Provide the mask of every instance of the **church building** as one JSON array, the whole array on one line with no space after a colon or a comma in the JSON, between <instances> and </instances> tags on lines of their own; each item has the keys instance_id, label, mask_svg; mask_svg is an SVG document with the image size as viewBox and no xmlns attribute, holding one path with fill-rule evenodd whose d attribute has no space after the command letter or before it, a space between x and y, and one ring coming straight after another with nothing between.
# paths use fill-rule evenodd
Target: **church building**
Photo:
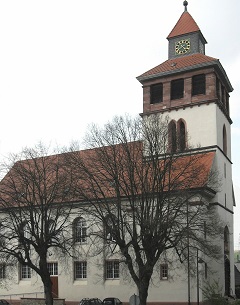
<instances>
[{"instance_id":1,"label":"church building","mask_svg":"<svg viewBox=\"0 0 240 305\"><path fill-rule=\"evenodd\" d=\"M208 170L216 168L221 178L219 190L215 192L210 191L205 197L205 202L215 208L223 225L222 233L215 241L221 249L221 255L213 260L203 256L200 250L190 243L192 258L196 271L190 274L180 261L175 265L167 262L160 262L155 271L148 292L147 303L155 305L180 304L198 304L204 302L203 286L217 284L219 289L218 293L227 297L235 296L233 233L233 208L235 204L232 179L231 144L231 124L229 96L233 89L226 73L219 60L206 54L205 50L206 40L198 25L191 15L188 10L188 1L183 1L183 12L168 36L168 59L162 63L137 77L143 89L143 110L140 115L143 120L155 115L159 115L168 119L168 134L169 148L174 155L180 153L183 157L193 154L202 156L208 160ZM52 279L54 296L70 301L75 305L83 298L91 298L96 297L102 300L107 297L116 297L127 305L131 296L139 293L137 288L133 281L126 280L119 267L119 261L114 258L105 262L101 261L100 252L98 257L87 256L88 251L86 249L84 259L69 257L67 268L63 258L59 259L53 252L49 254L48 270ZM7 300L11 294L18 298L32 294L43 298L43 285L39 276L31 270L26 264L18 267L16 273L12 273L7 285L3 284L5 273L5 266L0 261L0 295ZM87 240L88 220L86 215L86 219L79 217L75 221L71 218L73 227L68 229L74 236L75 241L87 248ZM80 201L76 201L76 212ZM86 149L82 154L88 154ZM109 202L114 199L109 196ZM101 268L96 268L97 263Z\"/></svg>"}]
</instances>

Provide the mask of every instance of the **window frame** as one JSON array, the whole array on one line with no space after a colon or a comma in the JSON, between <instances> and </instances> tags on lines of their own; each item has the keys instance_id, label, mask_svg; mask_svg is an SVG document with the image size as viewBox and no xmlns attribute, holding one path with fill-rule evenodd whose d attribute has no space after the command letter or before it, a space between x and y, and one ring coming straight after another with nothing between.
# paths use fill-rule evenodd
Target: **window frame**
<instances>
[{"instance_id":1,"label":"window frame","mask_svg":"<svg viewBox=\"0 0 240 305\"><path fill-rule=\"evenodd\" d=\"M170 122L168 126L168 144L169 150L171 153L175 153L177 150L177 125L175 121L174 120L170 121Z\"/></svg>"},{"instance_id":2,"label":"window frame","mask_svg":"<svg viewBox=\"0 0 240 305\"><path fill-rule=\"evenodd\" d=\"M114 234L114 223L117 223L118 221L117 217L116 216L112 214L108 214L106 217L105 228L104 227L105 233L105 238L107 242L116 242L116 234ZM113 221L115 220L116 222Z\"/></svg>"},{"instance_id":3,"label":"window frame","mask_svg":"<svg viewBox=\"0 0 240 305\"><path fill-rule=\"evenodd\" d=\"M184 152L186 149L187 144L186 143L186 125L185 123L181 118L178 122L178 136L179 140L178 138L179 150L180 152Z\"/></svg>"},{"instance_id":4,"label":"window frame","mask_svg":"<svg viewBox=\"0 0 240 305\"><path fill-rule=\"evenodd\" d=\"M58 263L56 262L47 262L47 268L50 275L51 276L58 276Z\"/></svg>"},{"instance_id":5,"label":"window frame","mask_svg":"<svg viewBox=\"0 0 240 305\"><path fill-rule=\"evenodd\" d=\"M171 91L170 89L171 95L171 100L173 100L180 99L184 97L184 78L180 78L178 79L172 80L171 83Z\"/></svg>"},{"instance_id":6,"label":"window frame","mask_svg":"<svg viewBox=\"0 0 240 305\"><path fill-rule=\"evenodd\" d=\"M160 267L160 279L163 280L168 280L169 275L168 274L168 264L164 263L166 264L161 264Z\"/></svg>"},{"instance_id":7,"label":"window frame","mask_svg":"<svg viewBox=\"0 0 240 305\"><path fill-rule=\"evenodd\" d=\"M106 260L105 263L105 279L108 280L112 280L119 279L120 277L120 267L119 260Z\"/></svg>"},{"instance_id":8,"label":"window frame","mask_svg":"<svg viewBox=\"0 0 240 305\"><path fill-rule=\"evenodd\" d=\"M6 264L4 263L0 263L0 279L5 279L6 277Z\"/></svg>"},{"instance_id":9,"label":"window frame","mask_svg":"<svg viewBox=\"0 0 240 305\"><path fill-rule=\"evenodd\" d=\"M204 74L197 74L192 77L192 96L201 95L201 94L204 95L206 94L206 75Z\"/></svg>"},{"instance_id":10,"label":"window frame","mask_svg":"<svg viewBox=\"0 0 240 305\"><path fill-rule=\"evenodd\" d=\"M222 132L223 146L223 151L226 156L227 154L227 133L225 124L224 123Z\"/></svg>"},{"instance_id":11,"label":"window frame","mask_svg":"<svg viewBox=\"0 0 240 305\"><path fill-rule=\"evenodd\" d=\"M163 83L157 83L159 84L154 84L150 86L150 104L157 104L163 102Z\"/></svg>"},{"instance_id":12,"label":"window frame","mask_svg":"<svg viewBox=\"0 0 240 305\"><path fill-rule=\"evenodd\" d=\"M79 217L74 220L73 229L74 242L76 243L85 244L87 243L87 222L85 218L83 217Z\"/></svg>"},{"instance_id":13,"label":"window frame","mask_svg":"<svg viewBox=\"0 0 240 305\"><path fill-rule=\"evenodd\" d=\"M20 267L20 280L30 280L32 276L31 268L27 265L25 265L21 264Z\"/></svg>"},{"instance_id":14,"label":"window frame","mask_svg":"<svg viewBox=\"0 0 240 305\"><path fill-rule=\"evenodd\" d=\"M87 261L74 261L74 280L86 280L87 278ZM78 265L78 269L77 271L77 267ZM76 275L79 274L79 276Z\"/></svg>"}]
</instances>

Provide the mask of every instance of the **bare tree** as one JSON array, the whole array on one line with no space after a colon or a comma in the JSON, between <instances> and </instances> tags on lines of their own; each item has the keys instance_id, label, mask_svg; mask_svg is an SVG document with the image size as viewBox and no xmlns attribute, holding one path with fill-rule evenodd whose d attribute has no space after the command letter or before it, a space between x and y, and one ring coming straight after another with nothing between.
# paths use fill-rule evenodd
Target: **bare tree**
<instances>
[{"instance_id":1,"label":"bare tree","mask_svg":"<svg viewBox=\"0 0 240 305\"><path fill-rule=\"evenodd\" d=\"M214 207L208 203L215 195L219 186L218 176L212 167L215 152L193 150L187 142L187 135L184 141L181 137L178 142L177 137L171 138L168 118L164 118L160 115L153 115L146 119L123 117L117 117L101 129L93 125L86 138L88 150L76 151L69 155L68 163L74 168L76 188L80 198L87 203L81 207L94 218L97 230L93 230L91 234L98 237L105 249L109 246L111 251L121 253L121 260L127 268L138 289L141 305L145 305L148 297L148 290L154 268L161 258L167 254L170 250L174 251L179 260L183 262L189 258L189 243L198 248L208 256L215 257L219 254L219 250L212 241L221 231L220 222Z\"/></svg>"},{"instance_id":2,"label":"bare tree","mask_svg":"<svg viewBox=\"0 0 240 305\"><path fill-rule=\"evenodd\" d=\"M11 156L9 162L5 163L2 168L7 173L2 180L0 184L0 207L1 211L0 230L0 256L2 261L14 263L18 262L23 266L27 266L36 272L40 276L44 286L44 291L47 305L53 305L52 284L48 270L47 261L49 251L64 255L70 254L71 244L71 236L66 233L69 228L69 219L72 209L71 201L72 197L72 189L73 183L70 169L66 167L64 159L65 154L59 154L48 156L49 150L41 144L32 149L26 149L19 155Z\"/></svg>"}]
</instances>

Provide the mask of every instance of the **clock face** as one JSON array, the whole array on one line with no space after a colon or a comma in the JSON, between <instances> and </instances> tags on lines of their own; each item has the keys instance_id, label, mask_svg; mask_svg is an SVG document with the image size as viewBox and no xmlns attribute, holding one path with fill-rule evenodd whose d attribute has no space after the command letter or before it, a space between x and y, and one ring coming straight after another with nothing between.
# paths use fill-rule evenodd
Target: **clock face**
<instances>
[{"instance_id":1,"label":"clock face","mask_svg":"<svg viewBox=\"0 0 240 305\"><path fill-rule=\"evenodd\" d=\"M186 54L190 49L190 39L185 39L181 40L175 43L175 50L176 54Z\"/></svg>"}]
</instances>

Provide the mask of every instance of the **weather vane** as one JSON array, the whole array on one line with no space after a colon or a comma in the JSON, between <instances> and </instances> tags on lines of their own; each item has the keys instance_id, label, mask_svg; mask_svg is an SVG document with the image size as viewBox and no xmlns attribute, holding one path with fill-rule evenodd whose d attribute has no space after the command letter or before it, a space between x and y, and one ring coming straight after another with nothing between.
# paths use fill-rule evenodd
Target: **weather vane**
<instances>
[{"instance_id":1,"label":"weather vane","mask_svg":"<svg viewBox=\"0 0 240 305\"><path fill-rule=\"evenodd\" d=\"M185 11L187 11L187 9L188 1L185 0L183 3L183 4L185 7Z\"/></svg>"}]
</instances>

